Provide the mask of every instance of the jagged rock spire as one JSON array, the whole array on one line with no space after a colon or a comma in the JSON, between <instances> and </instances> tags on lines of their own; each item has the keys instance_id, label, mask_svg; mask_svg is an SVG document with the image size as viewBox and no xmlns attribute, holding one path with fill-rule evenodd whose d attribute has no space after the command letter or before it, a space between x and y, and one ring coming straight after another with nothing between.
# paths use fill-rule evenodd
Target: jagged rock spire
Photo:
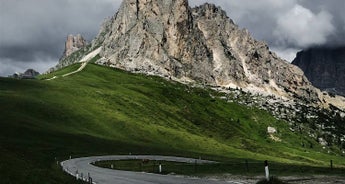
<instances>
[{"instance_id":1,"label":"jagged rock spire","mask_svg":"<svg viewBox=\"0 0 345 184\"><path fill-rule=\"evenodd\" d=\"M83 48L87 43L85 39L79 34L75 35L68 35L65 44L65 52L64 50L63 58L70 56L73 53L81 48Z\"/></svg>"},{"instance_id":2,"label":"jagged rock spire","mask_svg":"<svg viewBox=\"0 0 345 184\"><path fill-rule=\"evenodd\" d=\"M120 29L123 33L127 31L134 26L134 24L143 20L150 19L156 19L163 20L164 23L169 23L169 21L178 22L183 22L186 18L190 17L190 9L188 5L188 0L124 0L120 6L115 18L120 20L118 21L122 23Z\"/></svg>"}]
</instances>

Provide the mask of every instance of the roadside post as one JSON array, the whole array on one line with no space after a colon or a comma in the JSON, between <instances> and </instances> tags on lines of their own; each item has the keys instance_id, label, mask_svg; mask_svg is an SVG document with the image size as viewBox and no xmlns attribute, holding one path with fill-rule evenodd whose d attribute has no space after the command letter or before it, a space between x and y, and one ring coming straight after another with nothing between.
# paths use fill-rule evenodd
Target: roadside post
<instances>
[{"instance_id":1,"label":"roadside post","mask_svg":"<svg viewBox=\"0 0 345 184\"><path fill-rule=\"evenodd\" d=\"M330 167L332 171L333 168L333 160L330 160Z\"/></svg>"},{"instance_id":2,"label":"roadside post","mask_svg":"<svg viewBox=\"0 0 345 184\"><path fill-rule=\"evenodd\" d=\"M91 183L92 184L92 180L90 176L90 173L88 173L88 180L87 178L88 183Z\"/></svg>"},{"instance_id":3,"label":"roadside post","mask_svg":"<svg viewBox=\"0 0 345 184\"><path fill-rule=\"evenodd\" d=\"M80 180L79 179L78 169L76 172L76 180Z\"/></svg>"},{"instance_id":4,"label":"roadside post","mask_svg":"<svg viewBox=\"0 0 345 184\"><path fill-rule=\"evenodd\" d=\"M162 171L162 166L160 162L159 164L159 173L163 172Z\"/></svg>"},{"instance_id":5,"label":"roadside post","mask_svg":"<svg viewBox=\"0 0 345 184\"><path fill-rule=\"evenodd\" d=\"M270 180L269 175L268 161L266 160L264 161L265 167L265 172L266 180L269 181Z\"/></svg>"}]
</instances>

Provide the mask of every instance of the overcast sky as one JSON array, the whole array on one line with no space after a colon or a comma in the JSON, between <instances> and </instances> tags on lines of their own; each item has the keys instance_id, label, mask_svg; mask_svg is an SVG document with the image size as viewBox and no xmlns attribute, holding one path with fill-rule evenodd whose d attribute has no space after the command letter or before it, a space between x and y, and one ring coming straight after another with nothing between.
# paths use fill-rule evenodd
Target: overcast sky
<instances>
[{"instance_id":1,"label":"overcast sky","mask_svg":"<svg viewBox=\"0 0 345 184\"><path fill-rule=\"evenodd\" d=\"M100 25L106 17L112 16L117 10L122 0L0 0L0 76L6 76L15 72L22 72L26 69L32 68L42 72L55 65L62 54L64 49L64 43L67 35L80 33L89 41L95 37L98 32ZM345 0L190 0L190 5L195 6L207 2L213 3L222 7L235 22L242 28L247 28L256 39L266 41L272 50L282 57L289 61L293 59L297 51L315 45L326 45L330 46L345 45Z\"/></svg>"}]
</instances>

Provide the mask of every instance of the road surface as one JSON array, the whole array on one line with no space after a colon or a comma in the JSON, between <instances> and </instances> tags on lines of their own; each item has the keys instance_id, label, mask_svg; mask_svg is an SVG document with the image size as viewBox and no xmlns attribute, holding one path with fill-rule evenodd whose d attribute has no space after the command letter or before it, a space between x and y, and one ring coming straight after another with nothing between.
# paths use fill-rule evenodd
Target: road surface
<instances>
[{"instance_id":1,"label":"road surface","mask_svg":"<svg viewBox=\"0 0 345 184\"><path fill-rule=\"evenodd\" d=\"M200 178L195 178L184 176L163 175L138 172L122 171L103 168L97 167L91 164L91 163L99 161L110 160L126 160L139 159L160 160L180 162L187 163L194 163L196 159L184 158L180 157L160 156L129 155L127 156L101 156L78 158L67 160L60 163L64 171L75 177L81 178L82 177L86 179L89 174L95 184L240 184L240 182L204 179ZM197 163L216 163L212 161L202 160L197 160Z\"/></svg>"}]
</instances>

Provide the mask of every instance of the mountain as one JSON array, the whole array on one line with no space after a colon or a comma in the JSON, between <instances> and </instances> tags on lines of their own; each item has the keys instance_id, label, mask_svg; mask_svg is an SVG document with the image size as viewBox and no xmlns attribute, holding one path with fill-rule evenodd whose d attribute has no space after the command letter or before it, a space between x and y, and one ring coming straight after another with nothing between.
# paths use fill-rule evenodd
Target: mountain
<instances>
[{"instance_id":1,"label":"mountain","mask_svg":"<svg viewBox=\"0 0 345 184\"><path fill-rule=\"evenodd\" d=\"M266 43L258 41L252 38L247 30L240 29L226 14L221 8L211 4L206 4L193 8L189 7L187 0L146 1L142 0L124 0L117 13L103 24L99 34L88 48L88 52L102 46L101 58L97 63L130 71L158 75L182 82L195 83L226 88L239 88L256 93L275 96L286 99L302 99L308 103L316 104L321 102L317 89L313 87L299 68L279 58L270 51ZM59 65L64 66L72 63L62 60Z\"/></svg>"},{"instance_id":2,"label":"mountain","mask_svg":"<svg viewBox=\"0 0 345 184\"><path fill-rule=\"evenodd\" d=\"M38 80L15 80L7 78L0 78L0 163L1 183L80 183L62 171L57 162L71 158L94 155L130 154L145 154L174 155L195 158L203 158L219 161L227 167L217 167L215 171L218 177L220 172L254 176L261 175L263 160L269 160L275 175L287 175L287 167L293 175L336 174L344 174L345 134L345 112L335 107L323 108L314 105L323 102L317 89L310 84L300 69L280 59L270 51L265 43L254 40L246 30L239 29L218 6L207 4L194 8L190 8L187 1L177 0L158 0L154 1L138 0L125 0L116 15L104 23L98 36L90 43L62 59L52 73L40 75ZM330 159L337 166L332 170L328 169ZM248 160L250 169L245 169L244 160ZM225 168L236 166L235 173ZM112 68L121 68L127 71ZM258 95L259 92L267 95Z\"/></svg>"},{"instance_id":3,"label":"mountain","mask_svg":"<svg viewBox=\"0 0 345 184\"><path fill-rule=\"evenodd\" d=\"M99 54L95 63L125 70L131 72L158 76L192 86L198 86L224 92L230 95L240 96L245 93L248 98L236 102L250 107L254 106L270 112L275 118L288 121L291 129L306 132L311 136L328 140L330 144L338 142L338 138L342 139L345 135L343 124L345 113L345 99L338 96L329 96L313 86L304 75L303 71L296 66L284 61L270 51L266 43L258 41L251 37L248 31L240 28L231 20L221 8L209 3L193 8L189 7L187 0L159 0L155 1L137 0L124 0L116 14L111 18L104 22L98 35L91 43L60 62L61 66L82 62L87 55ZM314 127L324 127L318 130ZM228 101L228 97L223 97ZM53 78L58 76L49 76Z\"/></svg>"},{"instance_id":4,"label":"mountain","mask_svg":"<svg viewBox=\"0 0 345 184\"><path fill-rule=\"evenodd\" d=\"M32 79L36 78L36 75L37 77L40 73L36 71L33 69L28 69L23 73L16 73L12 75L8 76L11 78L24 79Z\"/></svg>"},{"instance_id":5,"label":"mountain","mask_svg":"<svg viewBox=\"0 0 345 184\"><path fill-rule=\"evenodd\" d=\"M65 42L65 48L61 58L60 58L59 62L56 66L49 69L46 73L50 73L55 71L59 69L67 66L72 64L77 61L80 61L78 60L84 56L77 51L88 51L88 43L83 37L81 34L76 34L78 35L68 35Z\"/></svg>"},{"instance_id":6,"label":"mountain","mask_svg":"<svg viewBox=\"0 0 345 184\"><path fill-rule=\"evenodd\" d=\"M81 48L82 48L87 45L87 43L85 39L79 34L75 35L77 36L69 35L68 34L67 39L65 43L65 50L62 58L68 57L69 56L73 53Z\"/></svg>"},{"instance_id":7,"label":"mountain","mask_svg":"<svg viewBox=\"0 0 345 184\"><path fill-rule=\"evenodd\" d=\"M301 68L304 72L307 78L311 81L313 85L323 90L336 94L340 95L345 96L345 47L331 48L315 47L317 48L312 48L299 52L295 58L292 63L297 66Z\"/></svg>"}]
</instances>

